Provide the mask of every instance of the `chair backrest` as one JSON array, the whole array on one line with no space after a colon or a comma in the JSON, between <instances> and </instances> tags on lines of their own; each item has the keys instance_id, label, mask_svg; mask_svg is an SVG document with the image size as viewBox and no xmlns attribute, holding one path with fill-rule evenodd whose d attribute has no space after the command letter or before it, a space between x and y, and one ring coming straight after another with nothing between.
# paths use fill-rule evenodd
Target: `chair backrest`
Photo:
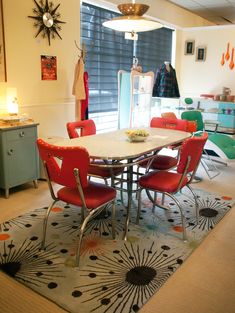
<instances>
[{"instance_id":1,"label":"chair backrest","mask_svg":"<svg viewBox=\"0 0 235 313\"><path fill-rule=\"evenodd\" d=\"M165 113L161 113L161 117L164 118L165 118L177 119L177 117L174 112L163 112Z\"/></svg>"},{"instance_id":2,"label":"chair backrest","mask_svg":"<svg viewBox=\"0 0 235 313\"><path fill-rule=\"evenodd\" d=\"M151 127L155 127L171 129L186 131L187 131L187 121L185 120L178 119L172 118L174 119L170 118L154 117L151 119L150 126Z\"/></svg>"},{"instance_id":3,"label":"chair backrest","mask_svg":"<svg viewBox=\"0 0 235 313\"><path fill-rule=\"evenodd\" d=\"M47 143L41 139L37 139L37 144L39 152L40 157L46 166L47 171L49 180L56 183L66 187L75 188L77 187L76 180L74 174L74 168L77 168L79 171L79 175L82 187L86 187L88 184L87 174L90 161L88 151L83 147L75 146L77 147L64 147L52 145Z\"/></svg>"},{"instance_id":4,"label":"chair backrest","mask_svg":"<svg viewBox=\"0 0 235 313\"><path fill-rule=\"evenodd\" d=\"M193 99L191 98L186 97L188 98L184 98L184 101L186 105L190 105L193 104Z\"/></svg>"},{"instance_id":5,"label":"chair backrest","mask_svg":"<svg viewBox=\"0 0 235 313\"><path fill-rule=\"evenodd\" d=\"M181 117L181 119L191 121L196 121L197 123L197 131L203 131L204 129L204 125L202 115L200 111L194 110L188 110L190 111L186 111L182 112Z\"/></svg>"},{"instance_id":6,"label":"chair backrest","mask_svg":"<svg viewBox=\"0 0 235 313\"><path fill-rule=\"evenodd\" d=\"M179 161L177 167L177 172L181 174L183 174L185 170L187 163L188 160L190 156L190 158L189 167L188 165L187 173L194 173L196 170L200 161L204 146L208 138L208 135L205 131L201 136L197 136L186 139L181 147Z\"/></svg>"},{"instance_id":7,"label":"chair backrest","mask_svg":"<svg viewBox=\"0 0 235 313\"><path fill-rule=\"evenodd\" d=\"M197 131L197 122L195 121L188 121L187 119L187 132L193 133Z\"/></svg>"},{"instance_id":8,"label":"chair backrest","mask_svg":"<svg viewBox=\"0 0 235 313\"><path fill-rule=\"evenodd\" d=\"M69 137L72 139L72 138L76 138L80 136L85 136L92 135L96 134L96 126L93 120L89 119L87 120L78 121L72 122L68 122L66 125ZM78 129L81 132L79 133L78 134Z\"/></svg>"}]
</instances>

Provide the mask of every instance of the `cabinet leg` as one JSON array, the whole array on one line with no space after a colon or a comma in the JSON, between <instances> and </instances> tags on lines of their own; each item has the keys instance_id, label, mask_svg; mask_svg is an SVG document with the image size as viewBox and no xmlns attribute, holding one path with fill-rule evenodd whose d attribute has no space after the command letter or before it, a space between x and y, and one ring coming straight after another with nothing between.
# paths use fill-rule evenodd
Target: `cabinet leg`
<instances>
[{"instance_id":1,"label":"cabinet leg","mask_svg":"<svg viewBox=\"0 0 235 313\"><path fill-rule=\"evenodd\" d=\"M8 199L9 197L9 188L5 189L5 198Z\"/></svg>"},{"instance_id":2,"label":"cabinet leg","mask_svg":"<svg viewBox=\"0 0 235 313\"><path fill-rule=\"evenodd\" d=\"M37 180L33 180L34 188L37 189L38 187L38 181Z\"/></svg>"}]
</instances>

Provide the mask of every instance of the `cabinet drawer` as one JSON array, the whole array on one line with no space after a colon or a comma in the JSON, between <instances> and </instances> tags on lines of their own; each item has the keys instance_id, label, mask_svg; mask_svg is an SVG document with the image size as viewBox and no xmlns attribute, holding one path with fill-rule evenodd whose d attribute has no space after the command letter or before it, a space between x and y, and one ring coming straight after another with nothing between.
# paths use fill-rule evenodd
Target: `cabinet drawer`
<instances>
[{"instance_id":1,"label":"cabinet drawer","mask_svg":"<svg viewBox=\"0 0 235 313\"><path fill-rule=\"evenodd\" d=\"M11 130L6 133L6 135L7 141L18 140L22 138L29 138L36 137L36 128L32 127L28 127L30 128L22 128L15 130Z\"/></svg>"}]
</instances>

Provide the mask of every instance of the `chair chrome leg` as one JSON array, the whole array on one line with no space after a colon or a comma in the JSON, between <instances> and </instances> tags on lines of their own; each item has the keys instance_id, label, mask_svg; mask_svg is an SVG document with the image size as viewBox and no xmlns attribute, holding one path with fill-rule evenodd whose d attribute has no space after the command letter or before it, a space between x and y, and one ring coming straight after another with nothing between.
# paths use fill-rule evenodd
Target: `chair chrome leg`
<instances>
[{"instance_id":1,"label":"chair chrome leg","mask_svg":"<svg viewBox=\"0 0 235 313\"><path fill-rule=\"evenodd\" d=\"M145 189L147 195L149 200L152 202L154 201L153 197L151 195L149 190L147 189Z\"/></svg>"},{"instance_id":2,"label":"chair chrome leg","mask_svg":"<svg viewBox=\"0 0 235 313\"><path fill-rule=\"evenodd\" d=\"M199 207L197 199L197 196L191 187L192 186L187 185L188 189L190 190L193 195L195 203L196 215L196 219L198 225L199 222Z\"/></svg>"},{"instance_id":3,"label":"chair chrome leg","mask_svg":"<svg viewBox=\"0 0 235 313\"><path fill-rule=\"evenodd\" d=\"M209 178L209 179L213 179L214 178L220 174L219 170L215 167L217 171L214 175L210 175L209 170L206 166L208 165L204 164L203 159L202 161L202 158L200 162L207 174Z\"/></svg>"},{"instance_id":4,"label":"chair chrome leg","mask_svg":"<svg viewBox=\"0 0 235 313\"><path fill-rule=\"evenodd\" d=\"M112 204L112 238L115 239L116 232L115 229L116 228L115 221L115 199Z\"/></svg>"},{"instance_id":5,"label":"chair chrome leg","mask_svg":"<svg viewBox=\"0 0 235 313\"><path fill-rule=\"evenodd\" d=\"M81 247L84 231L86 227L86 226L93 214L93 213L95 210L88 215L87 216L83 222L81 226L79 236L78 243L76 249L76 254L75 267L79 267L80 257L80 253Z\"/></svg>"},{"instance_id":6,"label":"chair chrome leg","mask_svg":"<svg viewBox=\"0 0 235 313\"><path fill-rule=\"evenodd\" d=\"M129 223L130 219L130 212L132 200L132 192L133 188L132 184L133 180L133 168L134 167L130 166L128 171L127 174L127 192L128 198L126 210L126 216L125 227L123 236L123 240L127 240L127 236ZM133 161L128 159L128 161L132 162Z\"/></svg>"},{"instance_id":7,"label":"chair chrome leg","mask_svg":"<svg viewBox=\"0 0 235 313\"><path fill-rule=\"evenodd\" d=\"M34 188L37 189L38 187L38 180L33 180Z\"/></svg>"},{"instance_id":8,"label":"chair chrome leg","mask_svg":"<svg viewBox=\"0 0 235 313\"><path fill-rule=\"evenodd\" d=\"M168 196L175 202L179 209L181 215L181 219L183 231L183 241L187 241L186 229L185 224L186 224L185 217L182 210L180 203L173 195L166 192L165 194Z\"/></svg>"},{"instance_id":9,"label":"chair chrome leg","mask_svg":"<svg viewBox=\"0 0 235 313\"><path fill-rule=\"evenodd\" d=\"M121 202L124 206L123 188L123 184L124 176L122 172L121 176L120 191Z\"/></svg>"},{"instance_id":10,"label":"chair chrome leg","mask_svg":"<svg viewBox=\"0 0 235 313\"><path fill-rule=\"evenodd\" d=\"M137 226L139 223L140 214L141 210L141 193L143 189L140 188L137 192L138 202L137 214L136 221Z\"/></svg>"},{"instance_id":11,"label":"chair chrome leg","mask_svg":"<svg viewBox=\"0 0 235 313\"><path fill-rule=\"evenodd\" d=\"M153 204L152 209L152 213L156 212L155 211L155 209L157 198L157 192L154 192Z\"/></svg>"},{"instance_id":12,"label":"chair chrome leg","mask_svg":"<svg viewBox=\"0 0 235 313\"><path fill-rule=\"evenodd\" d=\"M81 222L83 222L85 217L85 209L83 205L81 208Z\"/></svg>"},{"instance_id":13,"label":"chair chrome leg","mask_svg":"<svg viewBox=\"0 0 235 313\"><path fill-rule=\"evenodd\" d=\"M48 208L46 214L44 218L43 225L43 236L42 240L41 247L40 249L44 250L45 248L46 230L47 232L47 224L50 212L53 207L58 200L56 200L58 199L54 200L50 206Z\"/></svg>"}]
</instances>

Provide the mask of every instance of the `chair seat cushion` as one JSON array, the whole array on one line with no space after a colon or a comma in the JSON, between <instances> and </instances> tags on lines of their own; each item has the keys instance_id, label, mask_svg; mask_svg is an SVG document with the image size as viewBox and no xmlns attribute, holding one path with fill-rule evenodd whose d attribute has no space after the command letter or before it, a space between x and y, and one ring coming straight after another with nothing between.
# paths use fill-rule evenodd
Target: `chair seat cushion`
<instances>
[{"instance_id":1,"label":"chair seat cushion","mask_svg":"<svg viewBox=\"0 0 235 313\"><path fill-rule=\"evenodd\" d=\"M176 166L178 161L177 160L176 158L170 156L164 155L157 155L154 159L152 163L150 168L152 169L159 170L167 170ZM145 167L147 167L149 161L144 161L140 163L140 166Z\"/></svg>"},{"instance_id":2,"label":"chair seat cushion","mask_svg":"<svg viewBox=\"0 0 235 313\"><path fill-rule=\"evenodd\" d=\"M123 172L124 168L118 168L112 167L114 168L95 166L98 165L105 165L104 161L102 160L92 160L88 169L88 175L95 176L99 176L103 178L110 178L111 176L111 169L112 171L114 176L118 176L119 175Z\"/></svg>"},{"instance_id":3,"label":"chair seat cushion","mask_svg":"<svg viewBox=\"0 0 235 313\"><path fill-rule=\"evenodd\" d=\"M146 189L155 190L160 192L164 192L175 193L179 184L181 177L181 175L177 173L173 172L163 171L152 171L147 174L142 176L139 180L139 184L142 188ZM185 177L183 181L182 188L186 185L188 181L187 177Z\"/></svg>"},{"instance_id":4,"label":"chair seat cushion","mask_svg":"<svg viewBox=\"0 0 235 313\"><path fill-rule=\"evenodd\" d=\"M116 197L116 191L114 188L98 183L90 181L88 187L84 188L83 189L86 204L87 208L91 210L100 206L101 206L107 202L110 201ZM78 206L82 206L82 202L77 188L73 188L63 187L57 193L57 197L61 200L65 202L73 204Z\"/></svg>"}]
</instances>

